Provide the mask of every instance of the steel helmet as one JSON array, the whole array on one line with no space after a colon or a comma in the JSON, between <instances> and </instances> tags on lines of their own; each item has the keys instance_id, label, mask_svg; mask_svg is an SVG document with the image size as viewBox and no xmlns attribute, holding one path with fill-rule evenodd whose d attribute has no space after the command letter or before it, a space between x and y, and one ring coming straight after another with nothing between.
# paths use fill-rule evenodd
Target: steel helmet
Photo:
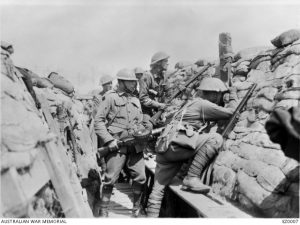
<instances>
[{"instance_id":1,"label":"steel helmet","mask_svg":"<svg viewBox=\"0 0 300 225\"><path fill-rule=\"evenodd\" d=\"M197 88L198 90L209 91L224 92L228 90L228 89L225 85L220 79L211 77L206 77L208 78L203 78L203 81L202 79L198 88Z\"/></svg>"},{"instance_id":2,"label":"steel helmet","mask_svg":"<svg viewBox=\"0 0 300 225\"><path fill-rule=\"evenodd\" d=\"M137 66L134 70L135 74L143 74L144 72L144 70L142 68L138 67Z\"/></svg>"},{"instance_id":3,"label":"steel helmet","mask_svg":"<svg viewBox=\"0 0 300 225\"><path fill-rule=\"evenodd\" d=\"M195 64L200 67L203 66L209 65L207 64L209 63L208 60L204 59L200 59L196 61Z\"/></svg>"},{"instance_id":4,"label":"steel helmet","mask_svg":"<svg viewBox=\"0 0 300 225\"><path fill-rule=\"evenodd\" d=\"M103 75L102 77L101 75L100 81L100 85L104 85L113 81L113 77L109 75Z\"/></svg>"},{"instance_id":5,"label":"steel helmet","mask_svg":"<svg viewBox=\"0 0 300 225\"><path fill-rule=\"evenodd\" d=\"M116 74L118 80L124 80L133 81L137 81L137 79L133 71L128 69L121 69L117 74L117 76Z\"/></svg>"},{"instance_id":6,"label":"steel helmet","mask_svg":"<svg viewBox=\"0 0 300 225\"><path fill-rule=\"evenodd\" d=\"M164 52L158 52L154 54L151 59L151 64L149 65L152 65L162 60L167 59L171 56L168 55Z\"/></svg>"},{"instance_id":7,"label":"steel helmet","mask_svg":"<svg viewBox=\"0 0 300 225\"><path fill-rule=\"evenodd\" d=\"M175 69L182 69L193 64L192 62L188 61L180 61L175 64Z\"/></svg>"}]
</instances>

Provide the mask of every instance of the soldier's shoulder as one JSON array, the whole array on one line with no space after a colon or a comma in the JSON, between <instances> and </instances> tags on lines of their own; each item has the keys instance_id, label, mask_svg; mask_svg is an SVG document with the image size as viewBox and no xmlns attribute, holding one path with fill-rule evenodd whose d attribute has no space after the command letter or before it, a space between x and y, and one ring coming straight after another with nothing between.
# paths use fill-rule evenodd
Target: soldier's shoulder
<instances>
[{"instance_id":1,"label":"soldier's shoulder","mask_svg":"<svg viewBox=\"0 0 300 225\"><path fill-rule=\"evenodd\" d=\"M117 96L118 96L116 91L114 90L110 90L106 92L102 97L102 101L106 99L112 99L116 97Z\"/></svg>"}]
</instances>

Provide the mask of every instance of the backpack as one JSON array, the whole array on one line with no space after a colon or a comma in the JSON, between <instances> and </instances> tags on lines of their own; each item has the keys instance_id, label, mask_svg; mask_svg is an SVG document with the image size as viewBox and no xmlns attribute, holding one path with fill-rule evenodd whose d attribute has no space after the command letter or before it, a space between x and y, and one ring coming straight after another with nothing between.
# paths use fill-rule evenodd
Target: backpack
<instances>
[{"instance_id":1,"label":"backpack","mask_svg":"<svg viewBox=\"0 0 300 225\"><path fill-rule=\"evenodd\" d=\"M158 138L157 143L156 141L155 151L160 154L162 154L166 152L171 144L175 144L181 146L186 149L193 150L196 148L197 142L199 135L198 133L194 131L192 127L186 124L184 126L182 123L182 119L184 114L186 110L186 108L183 109L183 110L179 112L181 115L180 121L175 119L175 117L180 114L174 115L173 119L166 127L162 133Z\"/></svg>"}]
</instances>

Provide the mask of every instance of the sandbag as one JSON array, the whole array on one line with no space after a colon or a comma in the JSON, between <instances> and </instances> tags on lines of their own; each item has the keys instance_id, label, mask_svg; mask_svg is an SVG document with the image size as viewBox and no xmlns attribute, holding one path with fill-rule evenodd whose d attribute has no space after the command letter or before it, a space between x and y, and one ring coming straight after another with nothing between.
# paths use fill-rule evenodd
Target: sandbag
<instances>
[{"instance_id":1,"label":"sandbag","mask_svg":"<svg viewBox=\"0 0 300 225\"><path fill-rule=\"evenodd\" d=\"M253 107L256 108L263 110L267 112L271 112L272 111L274 106L274 102L270 101L269 100L265 98L260 97L255 99L254 99L253 103ZM271 98L272 96L272 93L270 93L270 96L267 96ZM263 93L261 94L265 94L267 93ZM274 97L275 95L275 94L273 95Z\"/></svg>"},{"instance_id":2,"label":"sandbag","mask_svg":"<svg viewBox=\"0 0 300 225\"><path fill-rule=\"evenodd\" d=\"M233 196L234 192L234 188L236 183L236 173L231 169L227 167L221 166L216 166L213 173L214 181L215 183L219 183L223 185L220 186L220 190L219 192L221 196L224 196L230 198L235 197Z\"/></svg>"},{"instance_id":3,"label":"sandbag","mask_svg":"<svg viewBox=\"0 0 300 225\"><path fill-rule=\"evenodd\" d=\"M299 107L299 105L300 101L295 99L285 99L283 100L279 101L281 102L276 103L274 109L280 108L284 109L288 109L292 107Z\"/></svg>"},{"instance_id":4,"label":"sandbag","mask_svg":"<svg viewBox=\"0 0 300 225\"><path fill-rule=\"evenodd\" d=\"M1 125L2 135L1 139L3 144L11 151L26 151L35 148L38 142L43 141L48 141L48 138L53 138L48 135L48 129L47 125L43 123L40 117L33 111L29 111L23 103L17 101L12 98L8 97L2 97L1 102L6 107L2 107L2 118Z\"/></svg>"},{"instance_id":5,"label":"sandbag","mask_svg":"<svg viewBox=\"0 0 300 225\"><path fill-rule=\"evenodd\" d=\"M293 90L286 90L279 93L275 96L275 100L279 100L280 102L280 100L289 99L295 99L300 100L300 88L299 90L295 90L291 89Z\"/></svg>"},{"instance_id":6,"label":"sandbag","mask_svg":"<svg viewBox=\"0 0 300 225\"><path fill-rule=\"evenodd\" d=\"M265 73L263 71L257 70L251 70L247 75L247 81L252 82L258 83L261 82L265 81Z\"/></svg>"},{"instance_id":7,"label":"sandbag","mask_svg":"<svg viewBox=\"0 0 300 225\"><path fill-rule=\"evenodd\" d=\"M246 80L246 77L243 75L234 75L232 79L232 82L233 84L237 82L242 82Z\"/></svg>"},{"instance_id":8,"label":"sandbag","mask_svg":"<svg viewBox=\"0 0 300 225\"><path fill-rule=\"evenodd\" d=\"M53 72L49 78L49 80L53 83L54 87L58 88L62 90L68 94L70 94L74 91L74 87L71 82L67 80L62 76L58 74L54 73Z\"/></svg>"},{"instance_id":9,"label":"sandbag","mask_svg":"<svg viewBox=\"0 0 300 225\"><path fill-rule=\"evenodd\" d=\"M271 58L268 54L267 56L263 56L255 57L251 62L249 66L251 69L256 69L260 63L264 62L265 61L270 61L271 59Z\"/></svg>"},{"instance_id":10,"label":"sandbag","mask_svg":"<svg viewBox=\"0 0 300 225\"><path fill-rule=\"evenodd\" d=\"M258 175L257 178L258 183L265 189L272 192L280 192L284 193L290 183L287 181L285 176L281 170L277 167L273 166L265 166L264 168L260 170Z\"/></svg>"},{"instance_id":11,"label":"sandbag","mask_svg":"<svg viewBox=\"0 0 300 225\"><path fill-rule=\"evenodd\" d=\"M286 46L300 39L300 29L292 29L285 32L284 32L278 36L271 40L271 42L274 46L278 48Z\"/></svg>"},{"instance_id":12,"label":"sandbag","mask_svg":"<svg viewBox=\"0 0 300 225\"><path fill-rule=\"evenodd\" d=\"M47 78L35 78L36 82L35 84L34 82L34 86L37 86L39 88L53 88L54 86L52 82Z\"/></svg>"},{"instance_id":13,"label":"sandbag","mask_svg":"<svg viewBox=\"0 0 300 225\"><path fill-rule=\"evenodd\" d=\"M280 79L285 77L291 74L292 72L292 68L288 66L283 65L279 65L274 72L274 78L280 78Z\"/></svg>"},{"instance_id":14,"label":"sandbag","mask_svg":"<svg viewBox=\"0 0 300 225\"><path fill-rule=\"evenodd\" d=\"M243 194L253 202L257 207L261 206L261 205L266 198L268 196L271 194L270 192L266 190L258 184L255 178L248 176L245 172L241 171L240 170L237 174L237 179L239 186L239 192Z\"/></svg>"},{"instance_id":15,"label":"sandbag","mask_svg":"<svg viewBox=\"0 0 300 225\"><path fill-rule=\"evenodd\" d=\"M267 51L267 50L271 49L271 47L267 47L263 46L261 47L257 47L247 48L240 51L234 56L234 61L237 61L241 59L247 60L251 60L255 57L260 53L263 51Z\"/></svg>"},{"instance_id":16,"label":"sandbag","mask_svg":"<svg viewBox=\"0 0 300 225\"><path fill-rule=\"evenodd\" d=\"M299 75L297 74L293 74L289 76L284 78L284 83L286 88L300 88L300 73Z\"/></svg>"},{"instance_id":17,"label":"sandbag","mask_svg":"<svg viewBox=\"0 0 300 225\"><path fill-rule=\"evenodd\" d=\"M270 101L273 101L276 94L277 94L278 90L277 88L271 87L266 87L262 88L257 94L257 97L263 97Z\"/></svg>"}]
</instances>

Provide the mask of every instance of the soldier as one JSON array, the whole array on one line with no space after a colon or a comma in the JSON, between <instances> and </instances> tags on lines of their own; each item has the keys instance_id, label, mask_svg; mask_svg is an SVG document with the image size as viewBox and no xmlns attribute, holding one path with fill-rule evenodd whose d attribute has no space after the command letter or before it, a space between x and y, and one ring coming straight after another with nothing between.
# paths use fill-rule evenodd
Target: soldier
<instances>
[{"instance_id":1,"label":"soldier","mask_svg":"<svg viewBox=\"0 0 300 225\"><path fill-rule=\"evenodd\" d=\"M122 168L126 165L132 180L134 204L132 212L132 217L137 217L140 211L142 187L146 180L145 173L145 165L143 159L143 146L139 145L118 148L117 140L121 138L125 138L131 135L137 130L143 128L151 129L152 127L148 116L148 120L143 116L139 100L133 95L137 85L137 80L132 70L122 69L117 73L118 85L118 89L109 91L102 98L95 121L95 129L96 133L100 138L104 146L106 146L119 151L110 152L105 158L107 168L104 175L104 183L100 214L106 218L108 215L108 206L113 187L118 178Z\"/></svg>"},{"instance_id":2,"label":"soldier","mask_svg":"<svg viewBox=\"0 0 300 225\"><path fill-rule=\"evenodd\" d=\"M108 91L112 89L112 85L113 77L105 74L106 75L101 76L100 81L100 83L99 83L102 87L102 91L97 93L93 92L94 98L95 108L99 108L98 107L101 101L103 95Z\"/></svg>"},{"instance_id":3,"label":"soldier","mask_svg":"<svg viewBox=\"0 0 300 225\"><path fill-rule=\"evenodd\" d=\"M166 127L159 138L156 146L156 150L162 153L158 153L156 159L157 163L155 171L154 185L148 201L148 207L147 211L148 217L158 217L164 192L165 186L170 184L173 178L177 173L185 161L192 159L187 175L183 181L183 189L194 191L201 193L206 193L210 190L209 186L202 183L200 179L200 174L210 161L218 152L223 140L221 135L217 133L212 133L198 134L199 130L203 127L205 122L229 119L233 112L236 105L231 108L226 108L219 106L222 99L223 93L227 89L222 81L216 78L207 78L203 80L198 88L197 97L183 106L173 118L172 122ZM230 98L236 99L234 93Z\"/></svg>"},{"instance_id":4,"label":"soldier","mask_svg":"<svg viewBox=\"0 0 300 225\"><path fill-rule=\"evenodd\" d=\"M138 81L137 88L137 93L136 91L137 96L139 95L140 87L140 86L139 82L144 73L144 70L142 68L138 67L137 66L134 70L135 75Z\"/></svg>"},{"instance_id":5,"label":"soldier","mask_svg":"<svg viewBox=\"0 0 300 225\"><path fill-rule=\"evenodd\" d=\"M137 66L134 70L136 78L139 80L140 80L144 73L144 70L142 68L138 67Z\"/></svg>"},{"instance_id":6,"label":"soldier","mask_svg":"<svg viewBox=\"0 0 300 225\"><path fill-rule=\"evenodd\" d=\"M162 104L164 89L164 75L168 67L168 60L169 56L163 52L157 52L152 56L150 67L151 67L150 72L145 72L143 76L140 80L140 88L139 97L142 105L143 113L147 114L152 117L154 111L152 110L163 109L167 106L163 103Z\"/></svg>"}]
</instances>

